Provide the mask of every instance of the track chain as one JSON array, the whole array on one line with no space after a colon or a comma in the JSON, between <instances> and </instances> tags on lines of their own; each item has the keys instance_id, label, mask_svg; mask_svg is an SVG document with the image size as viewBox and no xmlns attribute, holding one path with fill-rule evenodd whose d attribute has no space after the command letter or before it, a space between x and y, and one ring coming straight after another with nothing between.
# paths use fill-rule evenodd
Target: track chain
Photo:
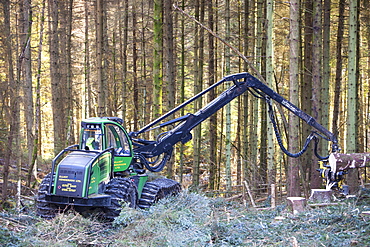
<instances>
[{"instance_id":1,"label":"track chain","mask_svg":"<svg viewBox=\"0 0 370 247\"><path fill-rule=\"evenodd\" d=\"M141 197L139 200L138 205L141 208L149 208L152 204L165 197L178 194L181 190L181 187L179 183L173 180L164 178L160 178L152 181L145 184L142 192Z\"/></svg>"}]
</instances>

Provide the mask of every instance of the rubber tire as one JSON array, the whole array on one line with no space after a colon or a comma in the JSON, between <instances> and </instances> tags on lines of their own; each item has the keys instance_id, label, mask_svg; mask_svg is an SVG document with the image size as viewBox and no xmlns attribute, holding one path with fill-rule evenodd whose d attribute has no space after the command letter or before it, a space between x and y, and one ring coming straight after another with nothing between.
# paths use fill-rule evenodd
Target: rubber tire
<instances>
[{"instance_id":1,"label":"rubber tire","mask_svg":"<svg viewBox=\"0 0 370 247\"><path fill-rule=\"evenodd\" d=\"M49 203L45 201L45 197L49 189L51 176L51 172L44 177L44 178L40 184L39 187L36 200L36 214L42 218L51 219L55 217L57 213L66 211L66 206L61 207L54 204Z\"/></svg>"},{"instance_id":2,"label":"rubber tire","mask_svg":"<svg viewBox=\"0 0 370 247\"><path fill-rule=\"evenodd\" d=\"M128 203L129 207L133 208L137 208L138 198L138 193L136 185L132 179L128 178L113 178L107 185L104 193L111 196L111 206L104 208L104 218L112 220L117 217L120 213L122 208L122 203L124 202Z\"/></svg>"}]
</instances>

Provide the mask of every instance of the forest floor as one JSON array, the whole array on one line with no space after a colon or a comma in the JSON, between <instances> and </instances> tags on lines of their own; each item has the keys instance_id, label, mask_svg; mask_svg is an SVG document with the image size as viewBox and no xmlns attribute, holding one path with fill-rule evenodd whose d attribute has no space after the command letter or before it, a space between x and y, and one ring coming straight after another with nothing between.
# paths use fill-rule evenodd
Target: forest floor
<instances>
[{"instance_id":1,"label":"forest floor","mask_svg":"<svg viewBox=\"0 0 370 247\"><path fill-rule=\"evenodd\" d=\"M305 211L295 215L289 212L284 203L272 209L258 210L249 206L245 207L240 201L229 201L223 198L211 198L195 193L184 191L175 197L170 197L162 200L147 210L133 209L124 205L120 216L112 223L102 222L93 217L83 217L71 210L62 214L51 220L42 219L36 216L32 202L26 206L25 211L21 213L17 213L11 210L0 211L0 246L138 246L295 246L370 246L370 191L365 190L355 199L338 201L337 205L324 207L312 208L308 207Z\"/></svg>"}]
</instances>

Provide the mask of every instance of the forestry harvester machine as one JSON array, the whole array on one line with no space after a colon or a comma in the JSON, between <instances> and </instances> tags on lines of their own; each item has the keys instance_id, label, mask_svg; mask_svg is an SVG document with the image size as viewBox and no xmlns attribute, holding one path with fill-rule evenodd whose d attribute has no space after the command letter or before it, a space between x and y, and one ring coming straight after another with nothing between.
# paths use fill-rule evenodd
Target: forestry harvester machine
<instances>
[{"instance_id":1,"label":"forestry harvester machine","mask_svg":"<svg viewBox=\"0 0 370 247\"><path fill-rule=\"evenodd\" d=\"M315 153L321 160L325 160L329 157L322 157L317 153L318 139L323 138L332 143L331 152L335 154L338 150L337 139L332 133L322 126L312 117L304 112L247 72L227 76L216 83L147 125L138 131L129 133L124 129L122 119L114 117L97 117L84 120L81 124L81 130L78 144L67 147L52 160L51 172L41 181L36 201L38 215L47 218L52 218L59 211L71 206L78 211L83 212L93 209L98 209L106 219L113 219L119 215L122 202L126 202L130 207L147 208L160 199L168 195L174 195L181 190L180 184L176 181L164 178L159 178L148 182L148 175L145 171L156 172L162 171L172 154L175 144L179 142L185 143L192 139L191 130L197 126L235 98L248 91L254 96L267 102L269 109L269 115L274 128L278 143L284 153L292 157L300 157L307 149L313 139ZM312 132L307 138L301 151L297 153L290 153L283 145L278 129L272 103L274 101L283 106L317 130ZM176 118L167 119L184 107L225 82L232 82L231 86L199 111ZM326 182L340 189L345 171L332 171L329 165L325 165L319 169ZM151 130L171 126L171 130L159 134L154 140L139 139L139 135Z\"/></svg>"}]
</instances>

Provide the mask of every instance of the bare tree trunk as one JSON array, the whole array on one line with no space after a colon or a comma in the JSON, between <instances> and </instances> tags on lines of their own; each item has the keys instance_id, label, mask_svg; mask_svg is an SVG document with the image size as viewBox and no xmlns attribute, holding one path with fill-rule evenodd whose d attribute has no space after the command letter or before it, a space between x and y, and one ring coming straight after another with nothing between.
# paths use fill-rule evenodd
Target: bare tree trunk
<instances>
[{"instance_id":1,"label":"bare tree trunk","mask_svg":"<svg viewBox=\"0 0 370 247\"><path fill-rule=\"evenodd\" d=\"M173 24L174 26L173 19L172 0L164 0L164 20L165 28L164 32L165 36L164 42L165 52L164 51L165 57L164 61L165 65L165 78L167 86L167 107L168 111L175 107L175 100L176 96L175 92L176 88L175 64L174 45ZM167 177L172 179L174 175L173 172L174 159L172 158L167 164Z\"/></svg>"},{"instance_id":2,"label":"bare tree trunk","mask_svg":"<svg viewBox=\"0 0 370 247\"><path fill-rule=\"evenodd\" d=\"M195 189L199 186L200 168L200 154L201 132L201 125L199 125L194 129L193 144L193 150L194 155L193 164L193 178L192 185ZM201 90L201 86L199 83L199 78L201 74L199 66L201 64L199 63L200 57L199 53L200 49L200 41L199 28L197 24L193 24L195 25L194 32L194 95L198 94ZM200 15L200 0L195 0L195 19L199 21ZM194 111L196 111L200 108L201 104L201 99L197 99L199 100L194 101Z\"/></svg>"},{"instance_id":3,"label":"bare tree trunk","mask_svg":"<svg viewBox=\"0 0 370 247\"><path fill-rule=\"evenodd\" d=\"M357 137L358 126L357 121L358 109L357 100L358 94L357 81L358 79L356 74L357 70L357 57L358 19L358 9L357 0L353 1L350 1L349 38L348 61L348 80L347 103L347 127L346 150L347 153L356 153L358 148L356 139ZM349 192L353 194L357 192L358 188L358 171L357 169L351 170L347 176L347 180L349 187Z\"/></svg>"},{"instance_id":4,"label":"bare tree trunk","mask_svg":"<svg viewBox=\"0 0 370 247\"><path fill-rule=\"evenodd\" d=\"M225 165L226 187L226 191L231 191L232 187L231 168L231 104L227 104L225 107L225 122L226 128L225 133L226 151L225 149L226 158ZM231 34L230 11L230 0L225 0L225 12L226 10L225 17L226 26L225 35L226 39L230 44L231 38ZM225 74L227 75L231 73L230 55L230 48L227 46L225 46ZM229 82L226 86L230 86Z\"/></svg>"},{"instance_id":5,"label":"bare tree trunk","mask_svg":"<svg viewBox=\"0 0 370 247\"><path fill-rule=\"evenodd\" d=\"M65 119L64 110L65 106L63 96L63 92L61 82L60 66L59 35L59 2L54 0L49 0L49 15L50 19L49 24L50 36L49 34L50 42L49 50L50 54L50 76L52 96L53 121L54 131L54 155L58 154L64 147L65 135Z\"/></svg>"},{"instance_id":6,"label":"bare tree trunk","mask_svg":"<svg viewBox=\"0 0 370 247\"><path fill-rule=\"evenodd\" d=\"M162 0L154 0L154 11L153 15L154 20L153 41L153 49L154 53L153 60L153 87L154 85L153 94L153 117L155 118L159 117L162 113L162 102L163 98L162 79L162 72L163 44L162 8L162 4L163 4Z\"/></svg>"},{"instance_id":7,"label":"bare tree trunk","mask_svg":"<svg viewBox=\"0 0 370 247\"><path fill-rule=\"evenodd\" d=\"M214 190L215 188L215 181L217 170L217 151L216 153L217 147L217 115L215 114L210 117L209 123L209 127L210 135L209 133L210 141L209 160L210 168L209 189ZM214 36L209 33L208 36L209 58L208 69L209 76L208 81L208 86L212 86L215 82L215 57L214 40ZM214 21L213 17L214 13L213 8L214 8L213 4L213 0L208 0L208 17L209 15L208 24L209 27L212 31L214 28ZM215 92L213 89L209 94L208 102L211 102L215 97Z\"/></svg>"},{"instance_id":8,"label":"bare tree trunk","mask_svg":"<svg viewBox=\"0 0 370 247\"><path fill-rule=\"evenodd\" d=\"M4 24L4 37L9 37L5 39L2 39L5 52L4 55L4 59L6 64L6 68L8 68L6 76L9 88L9 95L10 100L9 104L10 108L10 114L7 116L9 120L9 132L7 136L7 140L5 153L3 170L2 199L2 204L8 199L8 195L9 170L13 152L13 140L19 139L18 132L18 127L16 124L17 116L19 113L19 99L18 95L19 89L19 81L15 80L14 76L13 55L13 50L10 28L10 0L2 0L1 3L3 8Z\"/></svg>"},{"instance_id":9,"label":"bare tree trunk","mask_svg":"<svg viewBox=\"0 0 370 247\"><path fill-rule=\"evenodd\" d=\"M294 0L290 2L290 67L289 71L290 75L290 84L289 88L290 92L290 100L294 105L298 105L299 91L299 24L300 14L299 5L299 0ZM287 178L288 194L291 197L300 196L299 164L297 159L289 157ZM290 152L297 153L299 144L299 119L294 115L290 113L289 116L289 148Z\"/></svg>"},{"instance_id":10,"label":"bare tree trunk","mask_svg":"<svg viewBox=\"0 0 370 247\"><path fill-rule=\"evenodd\" d=\"M39 142L41 142L40 137L40 133L41 111L41 77L42 55L43 42L44 22L45 0L43 0L41 13L40 20L41 20L40 27L39 39L38 54L37 62L36 91L35 89L36 95L35 120L35 127L34 144L32 154L32 160L28 172L27 182L27 186L30 187L33 171L37 171L37 160L38 154ZM35 178L37 178L37 172L34 173Z\"/></svg>"},{"instance_id":11,"label":"bare tree trunk","mask_svg":"<svg viewBox=\"0 0 370 247\"><path fill-rule=\"evenodd\" d=\"M248 95L250 95L246 93L242 96L243 98L243 141L242 139L243 145L243 154L244 158L243 163L243 180L247 180L249 176L249 162L250 153L249 142L250 138L249 133L249 123L250 119L249 114L249 109L248 105L249 103L249 99ZM249 4L249 0L245 0L244 3L244 15L243 26L244 24L243 35L243 53L245 54L249 54L249 45L250 43L248 38L249 36L249 10L250 12ZM244 71L247 71L249 65L245 62L244 61L243 66Z\"/></svg>"},{"instance_id":12,"label":"bare tree trunk","mask_svg":"<svg viewBox=\"0 0 370 247\"><path fill-rule=\"evenodd\" d=\"M132 6L132 35L133 41L132 52L133 60L132 64L133 70L133 92L134 112L133 116L134 124L134 129L137 130L138 128L138 121L139 103L139 87L138 83L137 66L138 59L137 48L136 32L137 26L137 22L136 11L137 13L136 3L134 2Z\"/></svg>"},{"instance_id":13,"label":"bare tree trunk","mask_svg":"<svg viewBox=\"0 0 370 247\"><path fill-rule=\"evenodd\" d=\"M312 46L313 32L312 28L313 24L313 4L312 0L305 0L304 25L304 46L303 50L304 54L303 69L303 77L301 87L301 96L301 108L304 112L311 113L312 83ZM311 184L311 180L315 180L318 174L311 170L316 169L317 163L312 160L312 154L311 149L308 149L306 153L299 158L302 165L302 169L304 173L306 180L310 181L310 188L312 189L313 184ZM302 138L301 143L303 143L307 137L311 132L311 127L306 124L302 124Z\"/></svg>"},{"instance_id":14,"label":"bare tree trunk","mask_svg":"<svg viewBox=\"0 0 370 247\"><path fill-rule=\"evenodd\" d=\"M317 121L321 122L322 118L322 98L321 94L322 84L322 25L322 0L313 0L313 14L314 12L313 21L313 42L312 53L312 91L312 115ZM311 176L311 188L320 188L322 181L319 176ZM313 174L317 166L316 162L311 162L311 174ZM312 155L312 161L316 161L317 159L315 155ZM320 145L319 147L319 153L321 150Z\"/></svg>"},{"instance_id":15,"label":"bare tree trunk","mask_svg":"<svg viewBox=\"0 0 370 247\"><path fill-rule=\"evenodd\" d=\"M89 6L89 2L85 1L84 9L85 13L85 23L84 51L84 71L85 93L85 112L84 117L87 118L93 116L94 116L93 102L91 86L90 73L90 54L89 27L89 12L90 14Z\"/></svg>"},{"instance_id":16,"label":"bare tree trunk","mask_svg":"<svg viewBox=\"0 0 370 247\"><path fill-rule=\"evenodd\" d=\"M184 102L185 100L185 58L186 54L185 47L185 18L186 17L182 16L181 21L181 37L180 41L181 45L181 49L180 60L181 60L180 65L180 95L180 102ZM180 179L180 183L184 182L183 181L184 163L184 152L185 148L184 145L181 145L179 150L180 154L179 168L180 174L179 173ZM185 111L183 107L180 112L181 116L185 115ZM183 10L184 6L185 8L185 0L182 0L181 6Z\"/></svg>"},{"instance_id":17,"label":"bare tree trunk","mask_svg":"<svg viewBox=\"0 0 370 247\"><path fill-rule=\"evenodd\" d=\"M103 8L104 0L97 0L96 3L96 37L97 43L96 47L97 57L96 61L97 65L97 71L98 93L98 111L97 113L99 117L105 116L106 114L106 103L105 88L104 71L103 56L104 50L103 31L104 23L103 25L104 17Z\"/></svg>"},{"instance_id":18,"label":"bare tree trunk","mask_svg":"<svg viewBox=\"0 0 370 247\"><path fill-rule=\"evenodd\" d=\"M344 23L345 0L339 0L339 4L338 25L336 39L336 71L335 80L334 93L333 108L332 131L337 137L339 133L339 124L340 98L342 78L342 70L343 66L342 62L342 45L343 41Z\"/></svg>"},{"instance_id":19,"label":"bare tree trunk","mask_svg":"<svg viewBox=\"0 0 370 247\"><path fill-rule=\"evenodd\" d=\"M26 122L27 144L28 150L33 150L33 146L34 144L33 140L34 138L33 134L34 118L33 96L32 79L32 72L31 61L32 63L31 54L31 31L32 21L31 0L25 0L20 3L21 19L20 23L22 27L21 39L23 52L22 57L23 63L22 72L23 70L24 85L23 89L24 93L24 114ZM32 167L32 151L28 151L28 162Z\"/></svg>"},{"instance_id":20,"label":"bare tree trunk","mask_svg":"<svg viewBox=\"0 0 370 247\"><path fill-rule=\"evenodd\" d=\"M127 59L128 33L128 29L129 11L128 0L124 0L123 3L124 16L123 17L123 22L122 24L121 17L119 22L120 24L119 28L120 36L120 49L122 68L122 119L123 119L125 123L126 118L127 106L126 108L127 100L127 92L128 70ZM116 1L120 2L120 0ZM122 35L122 31L123 29L123 33Z\"/></svg>"},{"instance_id":21,"label":"bare tree trunk","mask_svg":"<svg viewBox=\"0 0 370 247\"><path fill-rule=\"evenodd\" d=\"M266 80L269 86L269 87L273 88L274 82L274 36L273 32L274 20L274 6L275 0L266 0L267 5L266 9L267 31L266 54ZM271 123L267 123L267 179L268 187L271 188L271 184L275 184L276 180L275 176L276 174L276 168L274 160L274 148L273 131Z\"/></svg>"}]
</instances>

